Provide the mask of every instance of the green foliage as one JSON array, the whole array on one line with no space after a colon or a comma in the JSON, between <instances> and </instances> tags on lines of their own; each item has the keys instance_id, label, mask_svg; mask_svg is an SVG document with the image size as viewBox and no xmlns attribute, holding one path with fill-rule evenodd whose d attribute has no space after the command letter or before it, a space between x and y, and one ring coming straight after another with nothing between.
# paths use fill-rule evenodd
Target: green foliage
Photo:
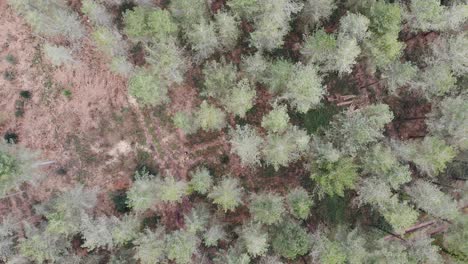
<instances>
[{"instance_id":1,"label":"green foliage","mask_svg":"<svg viewBox=\"0 0 468 264\"><path fill-rule=\"evenodd\" d=\"M377 144L370 149L361 159L363 172L374 175L388 184L394 189L398 189L400 185L407 183L411 180L411 173L408 166L404 166L400 164L395 155L390 148L384 146L380 144Z\"/></svg>"},{"instance_id":2,"label":"green foliage","mask_svg":"<svg viewBox=\"0 0 468 264\"><path fill-rule=\"evenodd\" d=\"M195 119L197 124L199 124L200 128L206 131L219 130L223 129L225 127L226 123L225 124L226 115L224 112L214 106L209 104L204 100L195 114Z\"/></svg>"},{"instance_id":3,"label":"green foliage","mask_svg":"<svg viewBox=\"0 0 468 264\"><path fill-rule=\"evenodd\" d=\"M207 168L203 167L198 167L196 170L191 173L191 179L189 185L190 190L194 191L201 194L207 194L213 184L213 181L212 176Z\"/></svg>"},{"instance_id":4,"label":"green foliage","mask_svg":"<svg viewBox=\"0 0 468 264\"><path fill-rule=\"evenodd\" d=\"M122 42L121 36L116 32L109 29L110 28L100 26L95 28L94 32L92 33L92 37L98 48L108 56L111 57L126 54L121 47L125 45Z\"/></svg>"},{"instance_id":5,"label":"green foliage","mask_svg":"<svg viewBox=\"0 0 468 264\"><path fill-rule=\"evenodd\" d=\"M272 109L267 115L263 116L261 126L270 132L275 133L281 133L285 131L288 127L289 125L289 116L287 112L287 107L284 105L278 105L274 104Z\"/></svg>"},{"instance_id":6,"label":"green foliage","mask_svg":"<svg viewBox=\"0 0 468 264\"><path fill-rule=\"evenodd\" d=\"M190 31L196 24L201 23L204 19L209 17L208 3L204 0L196 0L192 1L182 0L174 0L170 2L169 9L172 15L175 19L186 32Z\"/></svg>"},{"instance_id":7,"label":"green foliage","mask_svg":"<svg viewBox=\"0 0 468 264\"><path fill-rule=\"evenodd\" d=\"M284 203L284 199L279 195L272 193L262 193L258 194L252 194L250 199L249 210L253 220L262 224L270 225L279 223L282 219L285 212Z\"/></svg>"},{"instance_id":8,"label":"green foliage","mask_svg":"<svg viewBox=\"0 0 468 264\"><path fill-rule=\"evenodd\" d=\"M278 226L275 229L272 236L272 245L273 251L279 255L288 259L294 259L307 253L311 247L311 242L309 236L305 228L302 227L297 223L291 220L286 220Z\"/></svg>"},{"instance_id":9,"label":"green foliage","mask_svg":"<svg viewBox=\"0 0 468 264\"><path fill-rule=\"evenodd\" d=\"M178 48L177 45L176 40L171 38L153 45L149 46L145 46L146 48L147 55L144 59L152 66L151 68L152 72L170 84L175 83L181 84L184 79L184 75L188 68L187 61L182 53L182 49Z\"/></svg>"},{"instance_id":10,"label":"green foliage","mask_svg":"<svg viewBox=\"0 0 468 264\"><path fill-rule=\"evenodd\" d=\"M249 19L250 20L257 14L261 11L261 5L259 0L231 0L227 1L227 6L237 15L245 19Z\"/></svg>"},{"instance_id":11,"label":"green foliage","mask_svg":"<svg viewBox=\"0 0 468 264\"><path fill-rule=\"evenodd\" d=\"M203 203L201 203L194 206L189 214L185 214L184 216L185 230L191 233L196 234L205 231L206 228L211 217L210 213L207 206Z\"/></svg>"},{"instance_id":12,"label":"green foliage","mask_svg":"<svg viewBox=\"0 0 468 264\"><path fill-rule=\"evenodd\" d=\"M335 240L339 244L341 248L346 254L346 259L347 263L354 264L367 263L368 259L371 254L368 250L366 246L366 238L361 235L362 231L356 228L350 231L343 227L339 226L334 238L334 242Z\"/></svg>"},{"instance_id":13,"label":"green foliage","mask_svg":"<svg viewBox=\"0 0 468 264\"><path fill-rule=\"evenodd\" d=\"M249 255L253 257L253 258L264 255L267 253L269 245L268 244L268 234L264 231L262 229L260 224L249 223L243 225L239 235L239 239L241 240L245 247Z\"/></svg>"},{"instance_id":14,"label":"green foliage","mask_svg":"<svg viewBox=\"0 0 468 264\"><path fill-rule=\"evenodd\" d=\"M334 162L313 162L311 166L311 178L317 183L316 190L321 198L326 194L332 196L337 195L343 197L345 189L354 189L355 183L358 177L357 166L354 162L352 158L345 157L341 158Z\"/></svg>"},{"instance_id":15,"label":"green foliage","mask_svg":"<svg viewBox=\"0 0 468 264\"><path fill-rule=\"evenodd\" d=\"M466 96L462 95L453 98L449 97L445 98L439 103L437 107L432 113L430 119L426 121L431 132L431 133L444 139L451 143L452 146L461 150L465 150L468 149L468 139L465 137L468 133L468 118L466 114L468 111L468 102Z\"/></svg>"},{"instance_id":16,"label":"green foliage","mask_svg":"<svg viewBox=\"0 0 468 264\"><path fill-rule=\"evenodd\" d=\"M245 117L247 111L253 107L256 95L255 88L251 87L250 83L248 79L241 79L235 87L230 90L228 95L222 100L225 107L228 112L233 114L241 118Z\"/></svg>"},{"instance_id":17,"label":"green foliage","mask_svg":"<svg viewBox=\"0 0 468 264\"><path fill-rule=\"evenodd\" d=\"M65 65L74 63L75 61L72 56L72 51L62 46L57 46L49 44L46 43L43 48L44 52L44 54L50 61L53 65L58 66L65 64Z\"/></svg>"},{"instance_id":18,"label":"green foliage","mask_svg":"<svg viewBox=\"0 0 468 264\"><path fill-rule=\"evenodd\" d=\"M316 31L311 35L306 38L303 48L301 50L301 54L307 59L309 63L313 63L319 65L319 69L322 71L326 71L330 70L334 67L333 63L334 55L337 49L337 43L336 36L332 34L328 34L323 30L325 29L321 29Z\"/></svg>"},{"instance_id":19,"label":"green foliage","mask_svg":"<svg viewBox=\"0 0 468 264\"><path fill-rule=\"evenodd\" d=\"M159 199L164 202L181 202L183 196L187 194L188 186L187 182L182 181L178 181L171 175L164 177L162 181L159 182L158 187L159 191L158 192Z\"/></svg>"},{"instance_id":20,"label":"green foliage","mask_svg":"<svg viewBox=\"0 0 468 264\"><path fill-rule=\"evenodd\" d=\"M335 62L334 70L337 71L341 75L345 73L351 73L352 67L356 62L356 58L360 55L361 51L360 47L359 47L356 39L347 37L339 36L337 42L337 47L336 54L334 54Z\"/></svg>"},{"instance_id":21,"label":"green foliage","mask_svg":"<svg viewBox=\"0 0 468 264\"><path fill-rule=\"evenodd\" d=\"M429 67L422 73L420 83L415 87L419 87L423 91L425 96L430 99L439 96L443 96L455 88L457 80L453 74L449 65L445 64L437 64Z\"/></svg>"},{"instance_id":22,"label":"green foliage","mask_svg":"<svg viewBox=\"0 0 468 264\"><path fill-rule=\"evenodd\" d=\"M436 137L426 137L421 141L415 140L403 143L397 144L395 145L396 151L400 157L407 161L410 161L416 164L419 170L431 177L435 177L446 168L447 164L452 161L456 154L456 153L453 147L449 146L442 140Z\"/></svg>"},{"instance_id":23,"label":"green foliage","mask_svg":"<svg viewBox=\"0 0 468 264\"><path fill-rule=\"evenodd\" d=\"M39 212L43 211L44 216L48 219L47 232L68 236L72 236L79 232L82 224L82 215L86 213L86 211L92 209L97 203L97 190L87 190L81 185L79 185L68 191L62 193L45 204L44 208L38 208Z\"/></svg>"},{"instance_id":24,"label":"green foliage","mask_svg":"<svg viewBox=\"0 0 468 264\"><path fill-rule=\"evenodd\" d=\"M434 244L434 239L429 237L425 235L419 235L414 238L410 243L409 250L409 255L410 259L418 263L428 263L432 264L443 263L443 257L439 254L440 248Z\"/></svg>"},{"instance_id":25,"label":"green foliage","mask_svg":"<svg viewBox=\"0 0 468 264\"><path fill-rule=\"evenodd\" d=\"M234 16L226 12L219 12L214 16L216 25L216 29L218 33L220 45L226 50L233 49L236 45L239 38L241 34L239 27L239 23Z\"/></svg>"},{"instance_id":26,"label":"green foliage","mask_svg":"<svg viewBox=\"0 0 468 264\"><path fill-rule=\"evenodd\" d=\"M37 263L42 263L59 262L62 256L66 254L71 245L64 237L53 234L32 228L31 230L27 230L27 234L25 238L20 239L18 246L19 251L20 255L29 259ZM28 229L31 229L29 226Z\"/></svg>"},{"instance_id":27,"label":"green foliage","mask_svg":"<svg viewBox=\"0 0 468 264\"><path fill-rule=\"evenodd\" d=\"M337 7L335 0L306 0L300 16L305 23L311 28L319 23L319 22L327 20L332 14Z\"/></svg>"},{"instance_id":28,"label":"green foliage","mask_svg":"<svg viewBox=\"0 0 468 264\"><path fill-rule=\"evenodd\" d=\"M84 214L82 218L81 233L84 239L84 243L81 245L89 251L102 247L103 248L112 249L114 245L113 240L113 236L112 231L116 224L116 218L112 217L102 216L95 219L90 218L88 215Z\"/></svg>"},{"instance_id":29,"label":"green foliage","mask_svg":"<svg viewBox=\"0 0 468 264\"><path fill-rule=\"evenodd\" d=\"M313 244L311 256L316 259L321 263L328 264L342 264L346 263L347 258L345 250L340 244L340 243L336 241L332 241L322 234L318 233L313 235Z\"/></svg>"},{"instance_id":30,"label":"green foliage","mask_svg":"<svg viewBox=\"0 0 468 264\"><path fill-rule=\"evenodd\" d=\"M243 56L242 59L241 65L241 69L248 78L250 80L253 82L261 81L265 79L265 77L269 63L265 57L263 56L261 52L256 52L255 54L248 56ZM273 76L271 77L275 77L277 76ZM269 66L273 67L272 65Z\"/></svg>"},{"instance_id":31,"label":"green foliage","mask_svg":"<svg viewBox=\"0 0 468 264\"><path fill-rule=\"evenodd\" d=\"M227 98L229 92L236 84L236 67L231 63L226 63L224 59L220 62L214 61L215 60L206 63L203 68L203 75L205 76L204 83L204 89L201 95L214 97L219 99L223 98Z\"/></svg>"},{"instance_id":32,"label":"green foliage","mask_svg":"<svg viewBox=\"0 0 468 264\"><path fill-rule=\"evenodd\" d=\"M216 25L212 22L208 22L202 21L201 23L194 25L192 29L187 33L187 39L191 46L192 51L195 53L194 56L195 61L199 63L213 55L220 45L216 31Z\"/></svg>"},{"instance_id":33,"label":"green foliage","mask_svg":"<svg viewBox=\"0 0 468 264\"><path fill-rule=\"evenodd\" d=\"M178 264L184 264L191 263L192 255L197 251L198 240L196 236L189 232L178 230L168 234L166 238L166 250L167 258L173 261Z\"/></svg>"},{"instance_id":34,"label":"green foliage","mask_svg":"<svg viewBox=\"0 0 468 264\"><path fill-rule=\"evenodd\" d=\"M82 2L81 11L87 16L89 20L91 20L93 24L100 26L110 27L112 23L112 18L108 11L106 10L105 6L101 4L91 0L83 0Z\"/></svg>"},{"instance_id":35,"label":"green foliage","mask_svg":"<svg viewBox=\"0 0 468 264\"><path fill-rule=\"evenodd\" d=\"M272 62L270 66L267 63L265 75L262 81L267 87L271 93L278 93L284 91L289 79L292 75L294 70L294 64L289 61L283 59L279 59Z\"/></svg>"},{"instance_id":36,"label":"green foliage","mask_svg":"<svg viewBox=\"0 0 468 264\"><path fill-rule=\"evenodd\" d=\"M40 176L36 163L37 163L38 153L17 145L12 145L2 141L0 141L0 195L2 196L14 189L19 187L22 183L27 182L31 183Z\"/></svg>"},{"instance_id":37,"label":"green foliage","mask_svg":"<svg viewBox=\"0 0 468 264\"><path fill-rule=\"evenodd\" d=\"M454 75L461 76L468 73L468 53L465 47L468 45L468 35L465 33L454 35L446 35L438 39L438 41L431 43L433 57L429 57L428 64L432 65L436 65L441 64L450 66ZM465 7L468 8L468 5Z\"/></svg>"},{"instance_id":38,"label":"green foliage","mask_svg":"<svg viewBox=\"0 0 468 264\"><path fill-rule=\"evenodd\" d=\"M227 251L225 250L221 250L217 255L214 260L214 264L249 264L251 263L251 259L249 255L247 254L245 250L240 244L236 244L235 246L230 247Z\"/></svg>"},{"instance_id":39,"label":"green foliage","mask_svg":"<svg viewBox=\"0 0 468 264\"><path fill-rule=\"evenodd\" d=\"M331 128L326 131L327 138L342 150L349 154L354 155L360 150L366 147L367 144L375 142L382 137L382 133L385 125L393 120L393 114L388 106L384 104L376 104L374 105L370 105L354 111L349 111L338 114L331 124Z\"/></svg>"},{"instance_id":40,"label":"green foliage","mask_svg":"<svg viewBox=\"0 0 468 264\"><path fill-rule=\"evenodd\" d=\"M311 196L309 194L303 187L297 187L289 192L287 196L286 201L288 205L290 213L296 218L306 220L310 215L310 210L314 203Z\"/></svg>"},{"instance_id":41,"label":"green foliage","mask_svg":"<svg viewBox=\"0 0 468 264\"><path fill-rule=\"evenodd\" d=\"M374 65L378 68L384 68L393 63L399 58L401 54L404 47L403 43L398 41L397 35L386 34L381 36L375 36L371 37L367 43L366 48L367 48Z\"/></svg>"},{"instance_id":42,"label":"green foliage","mask_svg":"<svg viewBox=\"0 0 468 264\"><path fill-rule=\"evenodd\" d=\"M381 36L384 35L394 35L400 33L400 27L402 19L402 10L398 4L391 4L384 1L377 1L371 6L369 14L370 24L369 28L373 32Z\"/></svg>"},{"instance_id":43,"label":"green foliage","mask_svg":"<svg viewBox=\"0 0 468 264\"><path fill-rule=\"evenodd\" d=\"M325 90L321 83L322 83L322 78L318 74L315 66L311 64L307 65L297 64L294 69L293 73L288 82L286 88L287 89L284 95L286 99L290 100L292 105L297 111L301 113L305 113L309 110L318 106L322 98L325 93Z\"/></svg>"},{"instance_id":44,"label":"green foliage","mask_svg":"<svg viewBox=\"0 0 468 264\"><path fill-rule=\"evenodd\" d=\"M68 6L61 1L56 0L50 1L24 0L9 0L10 5L20 14L24 16L26 21L29 23L34 31L39 34L48 37L63 37L71 41L77 41L83 37L85 33L85 29L81 24L77 13L72 12Z\"/></svg>"},{"instance_id":45,"label":"green foliage","mask_svg":"<svg viewBox=\"0 0 468 264\"><path fill-rule=\"evenodd\" d=\"M444 9L439 0L411 0L410 7L411 13L410 11L408 19L412 28L416 31L428 31L441 29L443 25L444 21Z\"/></svg>"},{"instance_id":46,"label":"green foliage","mask_svg":"<svg viewBox=\"0 0 468 264\"><path fill-rule=\"evenodd\" d=\"M167 85L154 74L144 69L140 69L129 81L129 93L132 97L136 98L138 102L145 106L156 106L161 105L166 103L170 100L167 94Z\"/></svg>"},{"instance_id":47,"label":"green foliage","mask_svg":"<svg viewBox=\"0 0 468 264\"><path fill-rule=\"evenodd\" d=\"M137 238L138 238L141 224L139 217L135 213L130 215L125 215L120 219L115 219L115 225L111 232L112 236L113 243L116 245L126 245L130 242Z\"/></svg>"},{"instance_id":48,"label":"green foliage","mask_svg":"<svg viewBox=\"0 0 468 264\"><path fill-rule=\"evenodd\" d=\"M180 111L175 113L172 119L174 126L180 129L186 134L191 134L195 132L198 128L198 126L194 123L194 119L192 115L192 114Z\"/></svg>"},{"instance_id":49,"label":"green foliage","mask_svg":"<svg viewBox=\"0 0 468 264\"><path fill-rule=\"evenodd\" d=\"M308 147L309 137L306 131L299 129L293 125L286 131L282 134L268 134L266 139L266 143L262 151L266 163L273 166L275 170L278 170L280 166L287 166L289 163L297 160L304 154Z\"/></svg>"},{"instance_id":50,"label":"green foliage","mask_svg":"<svg viewBox=\"0 0 468 264\"><path fill-rule=\"evenodd\" d=\"M231 148L231 152L239 156L242 166L254 166L259 164L260 160L260 148L263 143L263 139L260 137L255 129L249 125L247 125L242 127L237 125L235 130L231 130L230 133L231 138L230 140Z\"/></svg>"},{"instance_id":51,"label":"green foliage","mask_svg":"<svg viewBox=\"0 0 468 264\"><path fill-rule=\"evenodd\" d=\"M214 186L210 193L208 194L208 198L212 199L215 204L221 209L225 212L230 211L234 211L236 207L242 204L243 188L239 186L239 182L237 178L225 177L215 186Z\"/></svg>"},{"instance_id":52,"label":"green foliage","mask_svg":"<svg viewBox=\"0 0 468 264\"><path fill-rule=\"evenodd\" d=\"M348 13L340 19L339 34L341 36L350 38L355 39L358 41L362 41L369 36L368 28L370 24L370 20L364 15L351 13Z\"/></svg>"},{"instance_id":53,"label":"green foliage","mask_svg":"<svg viewBox=\"0 0 468 264\"><path fill-rule=\"evenodd\" d=\"M215 225L211 225L208 229L204 234L203 237L204 245L208 247L217 246L219 241L226 239L227 235L227 234L222 225L217 224Z\"/></svg>"},{"instance_id":54,"label":"green foliage","mask_svg":"<svg viewBox=\"0 0 468 264\"><path fill-rule=\"evenodd\" d=\"M463 216L459 216L455 221L454 225L450 226L449 230L445 233L444 238L444 245L454 257L458 258L461 260L468 260L468 246L466 242L466 238L468 235L468 221L467 217Z\"/></svg>"},{"instance_id":55,"label":"green foliage","mask_svg":"<svg viewBox=\"0 0 468 264\"><path fill-rule=\"evenodd\" d=\"M418 70L416 66L409 62L402 63L398 61L395 61L385 67L382 71L382 77L388 89L389 93L394 94L396 93L397 89L410 83L417 76Z\"/></svg>"},{"instance_id":56,"label":"green foliage","mask_svg":"<svg viewBox=\"0 0 468 264\"><path fill-rule=\"evenodd\" d=\"M151 38L158 41L166 39L177 34L177 26L172 20L170 13L166 10L155 9L151 9L139 6L138 6L131 10L127 10L123 15L125 27L124 29L126 34L130 37L135 38Z\"/></svg>"},{"instance_id":57,"label":"green foliage","mask_svg":"<svg viewBox=\"0 0 468 264\"><path fill-rule=\"evenodd\" d=\"M141 174L137 172L135 176L135 180L133 184L127 192L127 203L133 210L138 211L143 211L152 207L155 203L159 201L158 192L159 188L158 183L159 182L155 180L155 176L149 175L146 171Z\"/></svg>"},{"instance_id":58,"label":"green foliage","mask_svg":"<svg viewBox=\"0 0 468 264\"><path fill-rule=\"evenodd\" d=\"M159 263L164 257L165 243L164 236L165 230L161 227L153 231L146 229L144 233L133 242L136 246L134 247L136 252L134 258L139 260L142 264L146 264Z\"/></svg>"},{"instance_id":59,"label":"green foliage","mask_svg":"<svg viewBox=\"0 0 468 264\"><path fill-rule=\"evenodd\" d=\"M302 9L302 5L291 0L261 0L259 3L261 7L261 13L255 16L254 20L255 24L255 30L251 34L251 44L259 50L265 50L270 51L279 47L284 43L283 39L289 30L289 23L291 20L293 14L297 13Z\"/></svg>"},{"instance_id":60,"label":"green foliage","mask_svg":"<svg viewBox=\"0 0 468 264\"><path fill-rule=\"evenodd\" d=\"M414 202L419 208L432 215L444 219L449 220L453 220L459 215L458 210L457 203L448 195L444 193L438 188L434 185L429 182L422 180L418 180L406 190L411 197Z\"/></svg>"}]
</instances>

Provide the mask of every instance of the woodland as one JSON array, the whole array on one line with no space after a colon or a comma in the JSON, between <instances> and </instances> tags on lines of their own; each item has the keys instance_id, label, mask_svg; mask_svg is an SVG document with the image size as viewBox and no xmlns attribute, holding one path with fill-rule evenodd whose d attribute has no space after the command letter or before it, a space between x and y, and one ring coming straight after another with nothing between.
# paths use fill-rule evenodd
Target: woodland
<instances>
[{"instance_id":1,"label":"woodland","mask_svg":"<svg viewBox=\"0 0 468 264\"><path fill-rule=\"evenodd\" d=\"M252 264L468 263L468 1L462 0L63 0L7 0L0 4L0 31L9 32L1 36L0 131L4 140L0 140L0 264L38 263L83 264L97 263L129 264Z\"/></svg>"}]
</instances>

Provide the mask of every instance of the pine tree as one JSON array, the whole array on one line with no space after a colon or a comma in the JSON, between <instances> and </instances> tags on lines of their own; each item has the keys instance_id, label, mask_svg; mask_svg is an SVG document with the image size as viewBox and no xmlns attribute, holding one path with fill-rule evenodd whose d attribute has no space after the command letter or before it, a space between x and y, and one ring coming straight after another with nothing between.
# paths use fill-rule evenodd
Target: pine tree
<instances>
[{"instance_id":1,"label":"pine tree","mask_svg":"<svg viewBox=\"0 0 468 264\"><path fill-rule=\"evenodd\" d=\"M276 94L284 91L287 84L293 73L294 69L294 64L287 60L279 59L267 64L265 73L262 81L261 82L265 84L270 92Z\"/></svg>"},{"instance_id":2,"label":"pine tree","mask_svg":"<svg viewBox=\"0 0 468 264\"><path fill-rule=\"evenodd\" d=\"M165 232L164 228L160 227L153 231L146 229L144 233L139 236L133 243L135 244L135 254L134 258L139 260L143 264L158 263L164 258L165 242L164 238Z\"/></svg>"},{"instance_id":3,"label":"pine tree","mask_svg":"<svg viewBox=\"0 0 468 264\"><path fill-rule=\"evenodd\" d=\"M82 247L87 248L88 251L91 251L97 248L102 248L113 249L114 245L112 230L116 227L117 222L117 218L113 217L102 216L94 219L85 214L82 217L81 233L84 239Z\"/></svg>"},{"instance_id":4,"label":"pine tree","mask_svg":"<svg viewBox=\"0 0 468 264\"><path fill-rule=\"evenodd\" d=\"M219 12L213 17L215 18L216 28L220 44L225 50L229 50L234 48L237 44L237 42L241 34L239 27L239 23L236 18L230 14L226 12Z\"/></svg>"},{"instance_id":5,"label":"pine tree","mask_svg":"<svg viewBox=\"0 0 468 264\"><path fill-rule=\"evenodd\" d=\"M158 106L166 103L170 101L170 100L167 94L168 93L167 84L156 75L144 69L140 69L129 81L129 94L136 99L140 103L144 106Z\"/></svg>"},{"instance_id":6,"label":"pine tree","mask_svg":"<svg viewBox=\"0 0 468 264\"><path fill-rule=\"evenodd\" d=\"M279 105L275 104L272 109L267 115L263 116L261 125L270 132L275 133L281 133L285 131L289 125L288 123L290 118L287 112L287 109L285 105Z\"/></svg>"},{"instance_id":7,"label":"pine tree","mask_svg":"<svg viewBox=\"0 0 468 264\"><path fill-rule=\"evenodd\" d=\"M201 23L195 24L191 30L187 32L187 38L191 46L191 48L194 53L194 58L196 62L201 63L206 59L213 55L220 46L219 40L216 34L215 23L211 22L202 21Z\"/></svg>"},{"instance_id":8,"label":"pine tree","mask_svg":"<svg viewBox=\"0 0 468 264\"><path fill-rule=\"evenodd\" d=\"M190 213L184 215L185 230L191 233L196 234L200 233L205 231L208 225L209 221L211 217L209 210L206 204L202 203L195 205L192 209Z\"/></svg>"},{"instance_id":9,"label":"pine tree","mask_svg":"<svg viewBox=\"0 0 468 264\"><path fill-rule=\"evenodd\" d=\"M370 23L370 21L365 15L350 13L348 13L340 19L339 31L339 35L357 40L358 42L363 40L369 36L368 28Z\"/></svg>"},{"instance_id":10,"label":"pine tree","mask_svg":"<svg viewBox=\"0 0 468 264\"><path fill-rule=\"evenodd\" d=\"M165 177L159 182L158 191L158 195L160 200L164 202L181 202L182 198L187 194L188 186L188 184L184 181L178 181L171 175L169 175Z\"/></svg>"},{"instance_id":11,"label":"pine tree","mask_svg":"<svg viewBox=\"0 0 468 264\"><path fill-rule=\"evenodd\" d=\"M242 200L243 188L239 186L239 181L235 178L228 177L224 177L216 186L215 185L209 194L208 193L208 198L212 199L214 203L218 205L224 212L230 211L234 211L236 207L242 204Z\"/></svg>"},{"instance_id":12,"label":"pine tree","mask_svg":"<svg viewBox=\"0 0 468 264\"><path fill-rule=\"evenodd\" d=\"M214 106L209 104L204 100L195 114L195 118L196 122L200 125L200 128L206 131L221 130L226 124L225 122L226 114Z\"/></svg>"},{"instance_id":13,"label":"pine tree","mask_svg":"<svg viewBox=\"0 0 468 264\"><path fill-rule=\"evenodd\" d=\"M201 94L205 96L209 96L214 97L219 99L226 98L232 88L236 86L236 70L235 66L231 63L227 63L223 58L220 62L214 61L210 61L205 64L203 68L203 75L205 76L204 83L204 88Z\"/></svg>"},{"instance_id":14,"label":"pine tree","mask_svg":"<svg viewBox=\"0 0 468 264\"><path fill-rule=\"evenodd\" d=\"M303 10L301 11L300 16L305 23L311 28L323 21L326 21L332 14L337 7L335 0L306 0Z\"/></svg>"},{"instance_id":15,"label":"pine tree","mask_svg":"<svg viewBox=\"0 0 468 264\"><path fill-rule=\"evenodd\" d=\"M239 238L244 245L249 255L254 258L256 257L265 255L267 253L269 245L268 244L268 234L262 229L260 224L249 223L243 225L241 231L240 229Z\"/></svg>"},{"instance_id":16,"label":"pine tree","mask_svg":"<svg viewBox=\"0 0 468 264\"><path fill-rule=\"evenodd\" d=\"M263 139L259 136L257 131L249 125L242 126L237 126L235 130L231 130L230 133L231 138L230 140L231 148L231 152L239 156L239 157L243 166L254 166L259 164L260 160L260 148L263 143Z\"/></svg>"},{"instance_id":17,"label":"pine tree","mask_svg":"<svg viewBox=\"0 0 468 264\"><path fill-rule=\"evenodd\" d=\"M254 105L256 95L256 91L251 86L247 79L241 79L234 88L233 87L226 97L222 100L225 107L226 111L235 115L241 118L244 118L246 114Z\"/></svg>"},{"instance_id":18,"label":"pine tree","mask_svg":"<svg viewBox=\"0 0 468 264\"><path fill-rule=\"evenodd\" d=\"M332 196L337 195L343 197L344 195L344 191L348 189L354 189L358 176L357 170L357 166L354 162L352 158L344 157L339 159L335 162L313 162L310 169L311 173L311 178L317 183L316 190L319 196L320 197L324 197L325 194Z\"/></svg>"},{"instance_id":19,"label":"pine tree","mask_svg":"<svg viewBox=\"0 0 468 264\"><path fill-rule=\"evenodd\" d=\"M262 224L270 225L279 223L282 219L285 212L284 203L283 197L273 193L261 193L259 194L252 194L250 199L249 210L253 220Z\"/></svg>"},{"instance_id":20,"label":"pine tree","mask_svg":"<svg viewBox=\"0 0 468 264\"><path fill-rule=\"evenodd\" d=\"M136 211L143 211L153 207L156 203L160 201L158 194L159 188L159 180L156 179L155 176L151 175L146 171L141 173L137 172L135 175L135 180L133 184L127 192L127 202L129 207Z\"/></svg>"},{"instance_id":21,"label":"pine tree","mask_svg":"<svg viewBox=\"0 0 468 264\"><path fill-rule=\"evenodd\" d=\"M211 225L205 233L204 232L203 238L205 246L209 247L216 246L218 245L219 241L225 240L227 236L227 234L223 226L219 224L214 224L216 225Z\"/></svg>"},{"instance_id":22,"label":"pine tree","mask_svg":"<svg viewBox=\"0 0 468 264\"><path fill-rule=\"evenodd\" d=\"M126 245L138 237L140 229L141 223L138 215L134 214L128 214L119 219L115 220L116 224L112 230L112 239L114 244L118 246Z\"/></svg>"},{"instance_id":23,"label":"pine tree","mask_svg":"<svg viewBox=\"0 0 468 264\"><path fill-rule=\"evenodd\" d=\"M313 204L314 204L312 198L304 188L300 187L296 187L296 188L291 190L288 194L286 200L290 212L294 217L305 220L310 216L310 211Z\"/></svg>"},{"instance_id":24,"label":"pine tree","mask_svg":"<svg viewBox=\"0 0 468 264\"><path fill-rule=\"evenodd\" d=\"M186 231L177 230L168 234L166 238L166 244L165 249L168 259L173 261L178 264L186 264L191 263L192 255L197 251L198 240L196 236L191 233Z\"/></svg>"},{"instance_id":25,"label":"pine tree","mask_svg":"<svg viewBox=\"0 0 468 264\"><path fill-rule=\"evenodd\" d=\"M309 235L306 230L297 223L291 220L286 220L275 228L272 235L272 247L274 252L283 257L291 260L304 255L309 251L311 247L311 243Z\"/></svg>"},{"instance_id":26,"label":"pine tree","mask_svg":"<svg viewBox=\"0 0 468 264\"><path fill-rule=\"evenodd\" d=\"M208 192L211 188L213 184L213 181L212 176L207 168L203 167L200 167L191 173L191 177L192 177L189 183L189 189L201 194L207 194Z\"/></svg>"}]
</instances>

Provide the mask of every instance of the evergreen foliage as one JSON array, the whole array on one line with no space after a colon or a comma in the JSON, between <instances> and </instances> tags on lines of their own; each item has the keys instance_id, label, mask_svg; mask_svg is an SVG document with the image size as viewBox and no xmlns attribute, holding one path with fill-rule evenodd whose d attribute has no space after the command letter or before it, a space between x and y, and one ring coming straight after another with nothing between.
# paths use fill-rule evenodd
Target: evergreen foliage
<instances>
[{"instance_id":1,"label":"evergreen foliage","mask_svg":"<svg viewBox=\"0 0 468 264\"><path fill-rule=\"evenodd\" d=\"M273 193L262 193L258 194L253 194L250 199L249 210L253 220L262 224L269 225L275 224L279 223L282 219L285 212L284 203L283 197Z\"/></svg>"},{"instance_id":2,"label":"evergreen foliage","mask_svg":"<svg viewBox=\"0 0 468 264\"><path fill-rule=\"evenodd\" d=\"M234 211L236 207L242 204L242 200L243 188L239 186L239 182L236 178L228 177L224 177L217 185L213 187L211 191L208 195L208 198L212 199L214 203L218 205L224 212L230 211Z\"/></svg>"},{"instance_id":3,"label":"evergreen foliage","mask_svg":"<svg viewBox=\"0 0 468 264\"><path fill-rule=\"evenodd\" d=\"M289 259L294 259L300 256L304 255L309 251L311 247L311 243L309 235L305 229L295 222L291 220L286 220L275 228L273 232L272 239L272 247L274 252L283 257Z\"/></svg>"},{"instance_id":4,"label":"evergreen foliage","mask_svg":"<svg viewBox=\"0 0 468 264\"><path fill-rule=\"evenodd\" d=\"M239 157L243 166L254 166L259 164L260 160L260 149L264 141L258 134L258 133L254 128L248 125L242 127L238 125L235 130L231 130L230 134L231 138L230 140L231 146L231 152L239 156Z\"/></svg>"},{"instance_id":5,"label":"evergreen foliage","mask_svg":"<svg viewBox=\"0 0 468 264\"><path fill-rule=\"evenodd\" d=\"M190 190L194 191L203 195L208 193L208 192L211 188L213 184L213 181L212 176L207 168L203 167L199 167L194 171L191 174L192 177L189 183L189 186Z\"/></svg>"},{"instance_id":6,"label":"evergreen foliage","mask_svg":"<svg viewBox=\"0 0 468 264\"><path fill-rule=\"evenodd\" d=\"M209 104L205 101L203 101L198 110L195 114L195 119L197 124L199 124L200 128L206 131L220 130L225 127L225 122L226 114L219 109L214 106Z\"/></svg>"},{"instance_id":7,"label":"evergreen foliage","mask_svg":"<svg viewBox=\"0 0 468 264\"><path fill-rule=\"evenodd\" d=\"M304 188L300 187L296 187L296 188L291 190L286 197L286 201L288 205L291 214L295 217L303 220L307 219L310 215L311 208L314 204L312 198Z\"/></svg>"}]
</instances>

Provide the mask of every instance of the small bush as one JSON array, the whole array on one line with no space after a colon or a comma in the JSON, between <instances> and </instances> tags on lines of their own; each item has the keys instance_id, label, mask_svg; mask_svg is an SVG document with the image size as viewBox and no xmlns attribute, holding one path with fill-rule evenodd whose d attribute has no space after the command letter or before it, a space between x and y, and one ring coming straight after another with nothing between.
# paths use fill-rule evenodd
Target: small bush
<instances>
[{"instance_id":1,"label":"small bush","mask_svg":"<svg viewBox=\"0 0 468 264\"><path fill-rule=\"evenodd\" d=\"M7 54L7 56L5 58L7 62L13 65L17 64L18 62L15 56L11 54Z\"/></svg>"},{"instance_id":2,"label":"small bush","mask_svg":"<svg viewBox=\"0 0 468 264\"><path fill-rule=\"evenodd\" d=\"M70 64L73 64L75 61L72 56L72 51L64 47L47 44L45 44L43 48L45 56L50 60L53 65L58 66Z\"/></svg>"}]
</instances>

